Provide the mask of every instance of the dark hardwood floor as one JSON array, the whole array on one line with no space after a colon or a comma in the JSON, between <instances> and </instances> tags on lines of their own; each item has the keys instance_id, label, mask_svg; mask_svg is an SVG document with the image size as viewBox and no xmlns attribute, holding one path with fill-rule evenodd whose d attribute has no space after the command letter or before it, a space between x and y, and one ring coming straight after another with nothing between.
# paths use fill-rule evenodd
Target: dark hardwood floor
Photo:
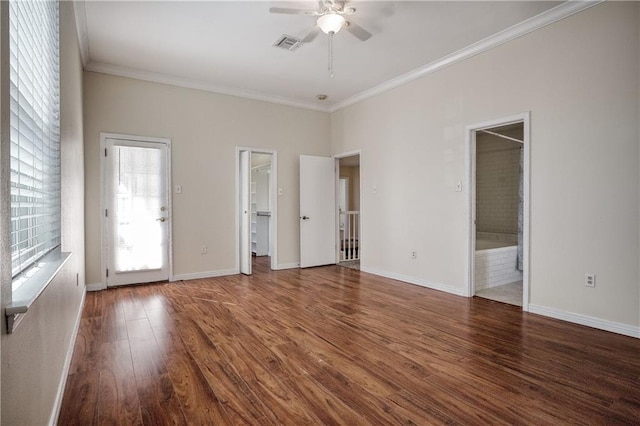
<instances>
[{"instance_id":1,"label":"dark hardwood floor","mask_svg":"<svg viewBox=\"0 0 640 426\"><path fill-rule=\"evenodd\" d=\"M358 424L640 424L640 340L521 312L520 308L480 298L467 299L335 266L302 270L270 271L264 258L258 258L253 277L239 276L127 287L88 293L59 419L60 425L121 424L189 424L198 425L253 424L259 425Z\"/></svg>"}]
</instances>

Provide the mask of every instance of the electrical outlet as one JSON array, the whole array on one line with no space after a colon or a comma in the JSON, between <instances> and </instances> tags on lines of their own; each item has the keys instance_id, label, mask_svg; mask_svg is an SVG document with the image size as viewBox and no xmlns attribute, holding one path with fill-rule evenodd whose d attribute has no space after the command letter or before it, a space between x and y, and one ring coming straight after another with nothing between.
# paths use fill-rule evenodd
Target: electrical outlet
<instances>
[{"instance_id":1,"label":"electrical outlet","mask_svg":"<svg viewBox=\"0 0 640 426\"><path fill-rule=\"evenodd\" d=\"M200 251L201 254L206 254L207 252L207 245L202 245Z\"/></svg>"},{"instance_id":2,"label":"electrical outlet","mask_svg":"<svg viewBox=\"0 0 640 426\"><path fill-rule=\"evenodd\" d=\"M591 273L587 273L589 274L585 274L585 286L588 287L595 287L596 285L596 275Z\"/></svg>"},{"instance_id":3,"label":"electrical outlet","mask_svg":"<svg viewBox=\"0 0 640 426\"><path fill-rule=\"evenodd\" d=\"M412 250L411 253L411 259L415 259L417 258L417 254L416 250Z\"/></svg>"}]
</instances>

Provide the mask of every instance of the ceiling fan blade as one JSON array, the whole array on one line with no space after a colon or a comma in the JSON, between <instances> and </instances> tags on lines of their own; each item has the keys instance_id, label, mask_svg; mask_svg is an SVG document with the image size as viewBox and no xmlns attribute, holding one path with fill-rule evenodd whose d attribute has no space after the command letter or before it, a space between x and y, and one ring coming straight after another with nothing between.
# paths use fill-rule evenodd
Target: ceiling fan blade
<instances>
[{"instance_id":1,"label":"ceiling fan blade","mask_svg":"<svg viewBox=\"0 0 640 426\"><path fill-rule=\"evenodd\" d=\"M316 38L319 33L319 27L316 26L302 39L303 43L308 43L312 41Z\"/></svg>"},{"instance_id":2,"label":"ceiling fan blade","mask_svg":"<svg viewBox=\"0 0 640 426\"><path fill-rule=\"evenodd\" d=\"M305 15L317 15L320 13L316 10L312 10L296 9L287 8L271 7L269 10L270 13L286 14Z\"/></svg>"},{"instance_id":3,"label":"ceiling fan blade","mask_svg":"<svg viewBox=\"0 0 640 426\"><path fill-rule=\"evenodd\" d=\"M366 41L367 40L373 35L363 28L351 21L348 21L348 25L345 27L346 31L347 31L362 41Z\"/></svg>"}]
</instances>

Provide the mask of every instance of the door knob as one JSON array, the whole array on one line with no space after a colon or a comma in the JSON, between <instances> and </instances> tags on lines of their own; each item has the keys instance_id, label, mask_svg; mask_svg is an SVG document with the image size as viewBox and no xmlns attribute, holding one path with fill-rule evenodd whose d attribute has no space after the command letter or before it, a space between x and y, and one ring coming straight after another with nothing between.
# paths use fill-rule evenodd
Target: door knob
<instances>
[{"instance_id":1,"label":"door knob","mask_svg":"<svg viewBox=\"0 0 640 426\"><path fill-rule=\"evenodd\" d=\"M161 218L157 218L156 220L161 222L165 222L166 220L166 218L164 217L159 217Z\"/></svg>"},{"instance_id":2,"label":"door knob","mask_svg":"<svg viewBox=\"0 0 640 426\"><path fill-rule=\"evenodd\" d=\"M311 219L307 216L302 216L301 218L302 220L306 220Z\"/></svg>"}]
</instances>

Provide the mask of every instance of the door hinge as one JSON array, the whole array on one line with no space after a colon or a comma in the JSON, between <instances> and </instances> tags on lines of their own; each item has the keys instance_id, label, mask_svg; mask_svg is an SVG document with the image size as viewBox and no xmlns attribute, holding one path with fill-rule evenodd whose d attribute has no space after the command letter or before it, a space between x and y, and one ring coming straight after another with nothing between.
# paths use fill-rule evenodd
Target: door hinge
<instances>
[{"instance_id":1,"label":"door hinge","mask_svg":"<svg viewBox=\"0 0 640 426\"><path fill-rule=\"evenodd\" d=\"M107 267L106 272L106 277L110 276L109 275L109 270Z\"/></svg>"},{"instance_id":2,"label":"door hinge","mask_svg":"<svg viewBox=\"0 0 640 426\"><path fill-rule=\"evenodd\" d=\"M105 217L108 217L108 209L105 209Z\"/></svg>"},{"instance_id":3,"label":"door hinge","mask_svg":"<svg viewBox=\"0 0 640 426\"><path fill-rule=\"evenodd\" d=\"M104 151L104 156L107 157L107 148L105 148Z\"/></svg>"}]
</instances>

